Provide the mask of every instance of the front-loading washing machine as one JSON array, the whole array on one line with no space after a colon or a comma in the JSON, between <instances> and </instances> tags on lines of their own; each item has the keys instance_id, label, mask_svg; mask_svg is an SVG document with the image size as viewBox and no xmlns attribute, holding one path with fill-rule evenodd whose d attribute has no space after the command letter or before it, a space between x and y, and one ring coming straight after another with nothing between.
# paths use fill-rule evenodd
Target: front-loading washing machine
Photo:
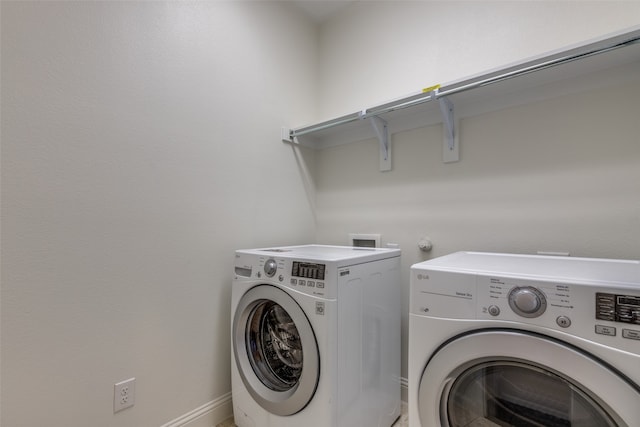
<instances>
[{"instance_id":1,"label":"front-loading washing machine","mask_svg":"<svg viewBox=\"0 0 640 427\"><path fill-rule=\"evenodd\" d=\"M235 424L240 427L334 427L351 427L390 426L400 414L400 341L401 327L400 250L393 249L307 245L236 251L231 305L232 373L232 395Z\"/></svg>"},{"instance_id":2,"label":"front-loading washing machine","mask_svg":"<svg viewBox=\"0 0 640 427\"><path fill-rule=\"evenodd\" d=\"M640 263L635 261L464 252L460 252L412 265L410 281L409 355L409 423L411 427L461 426L476 427L532 426L631 427L640 425Z\"/></svg>"}]
</instances>

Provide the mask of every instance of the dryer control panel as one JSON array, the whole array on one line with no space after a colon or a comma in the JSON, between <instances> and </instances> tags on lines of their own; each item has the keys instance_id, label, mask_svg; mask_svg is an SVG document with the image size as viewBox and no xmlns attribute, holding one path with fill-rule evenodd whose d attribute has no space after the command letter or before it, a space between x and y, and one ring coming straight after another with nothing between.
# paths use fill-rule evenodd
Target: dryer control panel
<instances>
[{"instance_id":1,"label":"dryer control panel","mask_svg":"<svg viewBox=\"0 0 640 427\"><path fill-rule=\"evenodd\" d=\"M640 355L640 288L597 285L514 277L478 275L466 272L450 272L413 270L412 279L411 313L416 315L450 319L487 321L486 326L543 328L576 336Z\"/></svg>"},{"instance_id":2,"label":"dryer control panel","mask_svg":"<svg viewBox=\"0 0 640 427\"><path fill-rule=\"evenodd\" d=\"M478 327L522 328L558 336L571 336L632 353L640 356L640 261L539 256L529 255L460 252L412 265L410 314L463 322L468 325L475 323Z\"/></svg>"}]
</instances>

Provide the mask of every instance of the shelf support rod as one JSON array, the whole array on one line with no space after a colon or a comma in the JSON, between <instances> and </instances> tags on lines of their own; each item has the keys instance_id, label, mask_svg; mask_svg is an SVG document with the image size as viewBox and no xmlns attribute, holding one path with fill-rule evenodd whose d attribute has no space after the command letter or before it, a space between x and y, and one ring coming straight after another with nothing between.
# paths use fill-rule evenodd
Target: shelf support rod
<instances>
[{"instance_id":1,"label":"shelf support rod","mask_svg":"<svg viewBox=\"0 0 640 427\"><path fill-rule=\"evenodd\" d=\"M443 130L444 134L443 149L443 163L459 162L459 148L458 123L455 117L453 104L449 98L445 96L438 97L438 91L437 89L431 92L432 99L437 99L439 104L443 119Z\"/></svg>"},{"instance_id":2,"label":"shelf support rod","mask_svg":"<svg viewBox=\"0 0 640 427\"><path fill-rule=\"evenodd\" d=\"M372 126L379 140L380 152L380 171L391 171L391 157L390 140L388 126L386 121L377 116L369 116L368 119ZM359 114L363 119L366 115L366 110L364 110Z\"/></svg>"}]
</instances>

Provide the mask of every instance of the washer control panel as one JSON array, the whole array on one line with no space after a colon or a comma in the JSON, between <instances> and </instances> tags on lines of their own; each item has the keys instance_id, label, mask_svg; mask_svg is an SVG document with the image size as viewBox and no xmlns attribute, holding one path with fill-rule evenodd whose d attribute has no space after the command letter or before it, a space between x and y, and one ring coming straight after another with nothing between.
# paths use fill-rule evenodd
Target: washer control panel
<instances>
[{"instance_id":1,"label":"washer control panel","mask_svg":"<svg viewBox=\"0 0 640 427\"><path fill-rule=\"evenodd\" d=\"M306 290L307 293L311 293L315 295L325 295L325 281L326 265L321 263L313 263L293 260L291 264L291 277L289 281L289 284L300 289Z\"/></svg>"},{"instance_id":2,"label":"washer control panel","mask_svg":"<svg viewBox=\"0 0 640 427\"><path fill-rule=\"evenodd\" d=\"M237 280L241 278L265 280L267 282L274 282L303 293L323 297L329 297L333 295L335 289L327 287L327 280L330 268L327 264L282 258L275 256L256 256L241 254L237 254L234 272Z\"/></svg>"}]
</instances>

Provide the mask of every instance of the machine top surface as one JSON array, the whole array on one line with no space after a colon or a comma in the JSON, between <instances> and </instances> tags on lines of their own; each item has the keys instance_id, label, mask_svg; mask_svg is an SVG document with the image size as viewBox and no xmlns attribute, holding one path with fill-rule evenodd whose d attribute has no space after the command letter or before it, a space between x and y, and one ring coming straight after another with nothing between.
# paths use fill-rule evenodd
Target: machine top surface
<instances>
[{"instance_id":1,"label":"machine top surface","mask_svg":"<svg viewBox=\"0 0 640 427\"><path fill-rule=\"evenodd\" d=\"M235 251L238 254L248 254L269 257L321 261L329 262L346 261L366 262L370 261L400 256L401 252L399 249L379 248L369 248L345 246L340 246L318 245L307 245L276 247L242 250Z\"/></svg>"},{"instance_id":2,"label":"machine top surface","mask_svg":"<svg viewBox=\"0 0 640 427\"><path fill-rule=\"evenodd\" d=\"M579 282L635 285L640 286L640 261L634 260L624 260L554 256L528 255L474 252L457 252L452 254L419 263L413 265L411 269L417 269L464 272L480 274L524 277L542 279L563 280Z\"/></svg>"}]
</instances>

